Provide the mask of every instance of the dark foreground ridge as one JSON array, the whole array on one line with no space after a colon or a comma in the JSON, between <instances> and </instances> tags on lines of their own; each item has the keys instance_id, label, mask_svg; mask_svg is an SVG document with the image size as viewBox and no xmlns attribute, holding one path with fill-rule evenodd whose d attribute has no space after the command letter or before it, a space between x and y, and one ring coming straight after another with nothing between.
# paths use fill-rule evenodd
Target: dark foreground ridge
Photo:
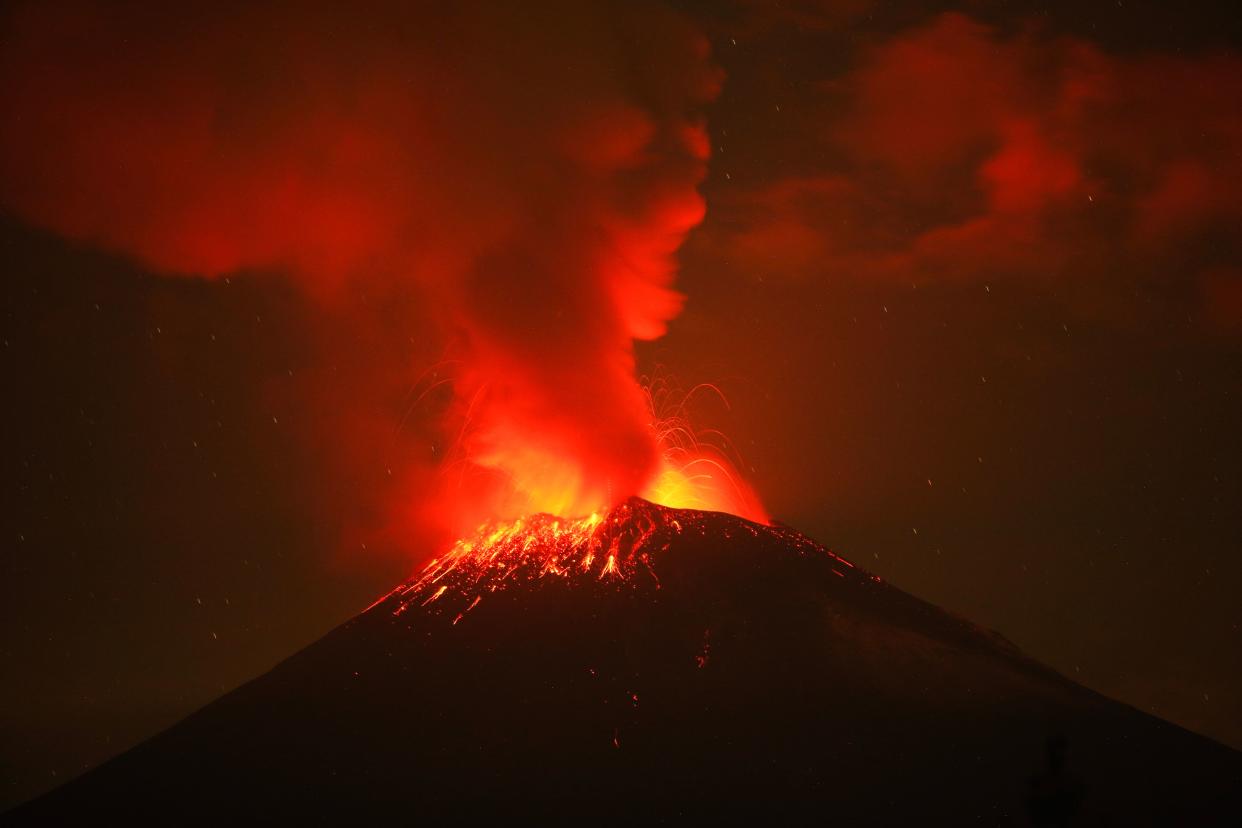
<instances>
[{"instance_id":1,"label":"dark foreground ridge","mask_svg":"<svg viewBox=\"0 0 1242 828\"><path fill-rule=\"evenodd\" d=\"M126 818L169 824L255 820L346 822L388 817L404 823L542 818L589 823L757 819L853 824L1238 824L1242 808L1242 754L1088 691L1022 655L1007 642L889 586L791 530L758 526L728 515L665 508L633 500L590 522L534 518L519 527L499 527L458 548L354 619L263 675L118 758L6 816L9 824L72 824Z\"/></svg>"}]
</instances>

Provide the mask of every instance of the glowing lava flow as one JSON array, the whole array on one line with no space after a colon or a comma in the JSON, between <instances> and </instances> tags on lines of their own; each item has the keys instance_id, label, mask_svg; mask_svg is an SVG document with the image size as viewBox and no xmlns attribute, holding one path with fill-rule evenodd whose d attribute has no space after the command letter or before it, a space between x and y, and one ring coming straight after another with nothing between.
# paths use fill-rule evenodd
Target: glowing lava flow
<instances>
[{"instance_id":1,"label":"glowing lava flow","mask_svg":"<svg viewBox=\"0 0 1242 828\"><path fill-rule=\"evenodd\" d=\"M549 576L571 579L628 580L641 567L658 583L650 564L650 550L655 547L667 548L668 538L656 536L682 532L685 526L675 518L669 518L635 498L602 515L597 513L578 519L539 514L504 523L482 525L474 537L457 541L445 555L430 562L416 580L397 589L402 597L393 614L398 616L414 605L425 606L442 598L451 588L457 596L470 601L453 623L478 604L484 591L494 591L512 579L532 580Z\"/></svg>"},{"instance_id":2,"label":"glowing lava flow","mask_svg":"<svg viewBox=\"0 0 1242 828\"><path fill-rule=\"evenodd\" d=\"M429 562L419 575L376 601L368 610L383 604L397 617L415 608L450 617L454 626L489 595L509 586L551 578L579 585L661 588L655 561L670 549L677 537L686 534L706 536L725 525L724 540L734 533L775 536L798 553L828 556L835 574L844 578L848 574L878 580L793 529L732 518L722 523L720 514L690 509L675 509L632 497L609 511L574 520L541 513L506 523L492 523L482 526L474 536L457 541L447 553Z\"/></svg>"}]
</instances>

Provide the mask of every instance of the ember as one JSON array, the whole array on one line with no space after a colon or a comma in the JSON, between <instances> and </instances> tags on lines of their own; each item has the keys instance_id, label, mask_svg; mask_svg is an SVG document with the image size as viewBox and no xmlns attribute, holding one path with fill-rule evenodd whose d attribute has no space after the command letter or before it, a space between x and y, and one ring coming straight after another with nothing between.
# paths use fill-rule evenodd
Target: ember
<instances>
[{"instance_id":1,"label":"ember","mask_svg":"<svg viewBox=\"0 0 1242 828\"><path fill-rule=\"evenodd\" d=\"M671 508L634 497L606 512L575 519L539 514L507 522L493 522L480 526L473 536L457 541L447 553L430 561L418 576L377 600L368 610L383 604L391 604L393 616L400 616L415 606L454 614L454 626L487 596L516 583L552 577L578 583L590 582L661 588L654 562L667 551L679 535L707 535L714 512ZM737 520L731 529L755 537L770 534L804 554L821 554L849 567L853 565L792 529Z\"/></svg>"}]
</instances>

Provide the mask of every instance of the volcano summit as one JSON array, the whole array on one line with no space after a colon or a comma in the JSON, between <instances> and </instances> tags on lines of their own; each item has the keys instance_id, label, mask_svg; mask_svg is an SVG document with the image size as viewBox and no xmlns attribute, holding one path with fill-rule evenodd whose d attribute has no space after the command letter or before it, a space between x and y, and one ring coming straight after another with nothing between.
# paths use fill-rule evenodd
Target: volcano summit
<instances>
[{"instance_id":1,"label":"volcano summit","mask_svg":"<svg viewBox=\"0 0 1242 828\"><path fill-rule=\"evenodd\" d=\"M760 526L725 514L670 509L636 499L577 522L543 516L482 530L325 638L147 742L8 816L12 824L62 824L103 814L177 823L269 818L341 822L381 817L411 822L541 818L592 823L738 819L834 821L840 824L950 823L1233 824L1242 810L1242 754L1095 694L1024 656L1005 640L893 588L789 528Z\"/></svg>"}]
</instances>

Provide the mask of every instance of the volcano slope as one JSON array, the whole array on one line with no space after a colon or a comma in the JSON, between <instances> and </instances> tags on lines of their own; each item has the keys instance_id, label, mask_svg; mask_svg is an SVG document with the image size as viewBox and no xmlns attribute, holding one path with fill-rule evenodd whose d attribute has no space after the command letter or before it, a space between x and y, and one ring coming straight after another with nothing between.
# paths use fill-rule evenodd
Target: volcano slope
<instances>
[{"instance_id":1,"label":"volcano slope","mask_svg":"<svg viewBox=\"0 0 1242 828\"><path fill-rule=\"evenodd\" d=\"M261 816L285 821L350 822L380 817L405 823L539 818L596 823L755 819L859 824L934 823L1236 824L1242 809L1242 754L1088 691L1026 657L1002 639L881 582L792 530L631 500L604 516L576 522L536 517L520 525L484 531L324 638L162 734L7 816L10 824L71 824L103 816L169 823L248 821Z\"/></svg>"}]
</instances>

